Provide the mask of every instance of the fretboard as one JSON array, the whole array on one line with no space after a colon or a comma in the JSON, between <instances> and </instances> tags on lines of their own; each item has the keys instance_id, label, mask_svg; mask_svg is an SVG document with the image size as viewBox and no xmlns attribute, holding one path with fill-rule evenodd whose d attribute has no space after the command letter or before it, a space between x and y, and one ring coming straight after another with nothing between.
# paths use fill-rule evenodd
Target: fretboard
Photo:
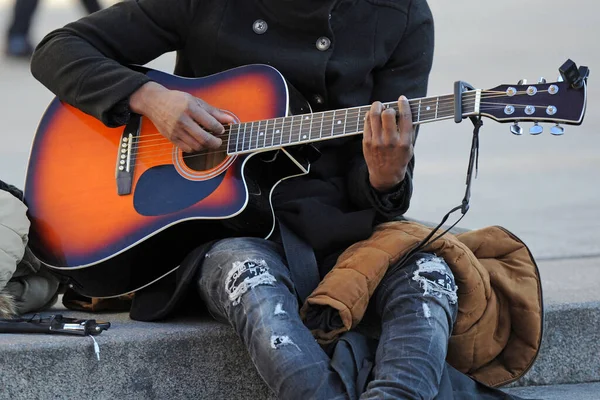
<instances>
[{"instance_id":1,"label":"fretboard","mask_svg":"<svg viewBox=\"0 0 600 400\"><path fill-rule=\"evenodd\" d=\"M305 114L234 124L227 127L229 138L227 148L228 154L241 154L262 150L331 139L347 136L361 134L363 130L365 114L370 110L370 106L357 107ZM413 124L419 124L454 118L454 95L422 98L409 100ZM470 96L463 94L463 115L472 115L478 108L478 100L473 92ZM385 107L393 108L398 111L397 102L384 103Z\"/></svg>"}]
</instances>

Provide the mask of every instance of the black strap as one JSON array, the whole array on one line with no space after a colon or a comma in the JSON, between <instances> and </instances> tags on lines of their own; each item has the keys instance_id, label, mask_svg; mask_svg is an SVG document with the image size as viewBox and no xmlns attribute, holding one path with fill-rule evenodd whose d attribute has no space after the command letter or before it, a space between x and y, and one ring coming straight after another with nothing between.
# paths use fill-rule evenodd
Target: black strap
<instances>
[{"instance_id":1,"label":"black strap","mask_svg":"<svg viewBox=\"0 0 600 400\"><path fill-rule=\"evenodd\" d=\"M282 223L279 222L281 237L291 276L295 286L297 294L302 304L318 285L320 281L320 277L317 262L312 248Z\"/></svg>"},{"instance_id":2,"label":"black strap","mask_svg":"<svg viewBox=\"0 0 600 400\"><path fill-rule=\"evenodd\" d=\"M479 153L479 132L483 123L480 117L472 117L471 120L474 126L473 134L466 180L466 188L464 197L460 205L453 208L443 217L441 222L421 241L411 248L395 265L400 267L415 254L423 249L423 248L437 240L447 233L455 226L459 223L469 210L472 180L474 173L476 178L478 169ZM456 211L461 211L461 215L459 219L432 240L432 238L440 229L449 217Z\"/></svg>"}]
</instances>

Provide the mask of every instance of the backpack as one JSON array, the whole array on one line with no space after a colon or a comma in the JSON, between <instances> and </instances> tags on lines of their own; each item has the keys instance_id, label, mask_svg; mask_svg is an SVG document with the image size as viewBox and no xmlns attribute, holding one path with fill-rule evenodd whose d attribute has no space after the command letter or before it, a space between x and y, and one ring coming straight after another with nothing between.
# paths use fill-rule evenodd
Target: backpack
<instances>
[{"instance_id":1,"label":"backpack","mask_svg":"<svg viewBox=\"0 0 600 400\"><path fill-rule=\"evenodd\" d=\"M19 189L0 180L0 318L7 318L41 310L51 307L57 300L60 280L45 269L27 246L30 223L27 217L27 208L23 201L23 193Z\"/></svg>"}]
</instances>

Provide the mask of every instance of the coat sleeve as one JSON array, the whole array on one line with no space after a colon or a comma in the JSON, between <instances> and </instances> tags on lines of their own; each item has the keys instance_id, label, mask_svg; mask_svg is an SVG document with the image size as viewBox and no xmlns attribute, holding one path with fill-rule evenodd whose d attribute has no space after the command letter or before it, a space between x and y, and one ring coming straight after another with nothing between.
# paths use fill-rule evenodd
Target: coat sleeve
<instances>
[{"instance_id":1,"label":"coat sleeve","mask_svg":"<svg viewBox=\"0 0 600 400\"><path fill-rule=\"evenodd\" d=\"M149 80L145 75L127 68L123 64L144 64L167 52L182 48L185 44L199 1L191 0L134 0L121 2L67 25L48 34L37 47L32 59L31 68L32 74L61 100L97 118L111 128L126 124L129 118L128 98L132 93Z\"/></svg>"},{"instance_id":2,"label":"coat sleeve","mask_svg":"<svg viewBox=\"0 0 600 400\"><path fill-rule=\"evenodd\" d=\"M410 99L422 97L426 95L429 74L432 67L434 43L434 30L432 14L425 0L413 0L410 6L406 29L397 47L389 59L386 65L374 72L374 87L370 102L378 101L389 102L397 100L400 95L404 95ZM368 170L362 152L362 143L357 139L356 148L357 155L354 160L347 176L349 196L358 208L374 208L380 217L387 220L404 214L409 208L413 185L412 180L415 162L414 157L410 161L405 179L396 187L386 193L380 193L371 187L368 177Z\"/></svg>"}]
</instances>

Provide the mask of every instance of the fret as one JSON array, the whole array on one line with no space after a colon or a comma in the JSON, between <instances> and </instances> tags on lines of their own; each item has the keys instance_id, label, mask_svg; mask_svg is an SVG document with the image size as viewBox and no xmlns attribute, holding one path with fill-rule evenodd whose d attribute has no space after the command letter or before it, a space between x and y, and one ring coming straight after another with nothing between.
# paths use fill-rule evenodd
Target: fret
<instances>
[{"instance_id":1,"label":"fret","mask_svg":"<svg viewBox=\"0 0 600 400\"><path fill-rule=\"evenodd\" d=\"M310 123L308 131L308 135L310 140L316 139L316 135L313 131L313 122L315 114L311 113L310 116Z\"/></svg>"},{"instance_id":2,"label":"fret","mask_svg":"<svg viewBox=\"0 0 600 400\"><path fill-rule=\"evenodd\" d=\"M288 120L289 120L289 124L287 124L287 129L289 129L288 141L285 143L289 144L293 143L292 140L293 125L294 121L294 116L292 116L285 119Z\"/></svg>"},{"instance_id":3,"label":"fret","mask_svg":"<svg viewBox=\"0 0 600 400\"><path fill-rule=\"evenodd\" d=\"M285 117L283 120L281 127L281 144L287 144L291 143L290 138L290 137L292 133L292 122L293 118L289 117Z\"/></svg>"},{"instance_id":4,"label":"fret","mask_svg":"<svg viewBox=\"0 0 600 400\"><path fill-rule=\"evenodd\" d=\"M446 113L445 117L449 117L449 116L453 117L454 115L454 96L452 95L448 95L444 97L448 98L447 99L447 105L446 103L447 109L448 110Z\"/></svg>"},{"instance_id":5,"label":"fret","mask_svg":"<svg viewBox=\"0 0 600 400\"><path fill-rule=\"evenodd\" d=\"M359 129L359 125L361 110L360 108L353 108L348 110L346 117L346 130L348 130L344 133L356 133L360 131ZM355 122L356 119L356 124Z\"/></svg>"},{"instance_id":6,"label":"fret","mask_svg":"<svg viewBox=\"0 0 600 400\"><path fill-rule=\"evenodd\" d=\"M229 132L228 143L227 148L228 148L227 152L230 154L237 152L238 146L238 142L240 126L238 123L237 126L235 125L229 125ZM234 131L237 127L237 132Z\"/></svg>"},{"instance_id":7,"label":"fret","mask_svg":"<svg viewBox=\"0 0 600 400\"><path fill-rule=\"evenodd\" d=\"M344 130L343 121L340 114L343 110L337 110L333 112L332 125L332 135L333 137L340 136L343 134Z\"/></svg>"},{"instance_id":8,"label":"fret","mask_svg":"<svg viewBox=\"0 0 600 400\"><path fill-rule=\"evenodd\" d=\"M247 132L247 123L244 123L244 129L242 138L241 147L240 151L245 151L246 136Z\"/></svg>"},{"instance_id":9,"label":"fret","mask_svg":"<svg viewBox=\"0 0 600 400\"><path fill-rule=\"evenodd\" d=\"M415 122L420 122L421 120L421 113L422 99L419 99L418 105L417 116L417 121Z\"/></svg>"},{"instance_id":10,"label":"fret","mask_svg":"<svg viewBox=\"0 0 600 400\"><path fill-rule=\"evenodd\" d=\"M284 140L285 128L285 124L288 118L284 117L282 118L281 118L278 136L279 136L279 145L283 145Z\"/></svg>"},{"instance_id":11,"label":"fret","mask_svg":"<svg viewBox=\"0 0 600 400\"><path fill-rule=\"evenodd\" d=\"M302 126L302 116L298 115L295 115L294 117L295 119L295 123L294 121L292 133L293 133L292 139L293 143L298 143L300 140L300 133Z\"/></svg>"},{"instance_id":12,"label":"fret","mask_svg":"<svg viewBox=\"0 0 600 400\"><path fill-rule=\"evenodd\" d=\"M360 107L359 109L358 107L358 112L356 126L356 132L361 132L359 131L364 130L364 122L363 125L363 129L361 129L360 125L361 121L364 121L364 116L362 115L366 115L366 112L365 107Z\"/></svg>"},{"instance_id":13,"label":"fret","mask_svg":"<svg viewBox=\"0 0 600 400\"><path fill-rule=\"evenodd\" d=\"M437 110L436 115L436 119L455 115L454 114L454 100L453 96L439 96L438 99Z\"/></svg>"},{"instance_id":14,"label":"fret","mask_svg":"<svg viewBox=\"0 0 600 400\"><path fill-rule=\"evenodd\" d=\"M295 122L293 128L293 135L292 137L293 143L298 143L300 140L301 131L303 122L303 117L300 115L295 115L294 117L296 121Z\"/></svg>"},{"instance_id":15,"label":"fret","mask_svg":"<svg viewBox=\"0 0 600 400\"><path fill-rule=\"evenodd\" d=\"M425 112L423 113L425 117L426 118L422 118L421 121L427 121L432 119L432 112L431 110L432 106L428 104L427 103L431 103L433 101L429 98L427 98L425 99L426 103Z\"/></svg>"},{"instance_id":16,"label":"fret","mask_svg":"<svg viewBox=\"0 0 600 400\"><path fill-rule=\"evenodd\" d=\"M449 100L447 96L441 96L438 98L442 100L438 102L438 111L436 115L436 118L442 118L448 115L449 108L448 106ZM451 111L452 111L451 115L454 115L453 101L452 104Z\"/></svg>"},{"instance_id":17,"label":"fret","mask_svg":"<svg viewBox=\"0 0 600 400\"><path fill-rule=\"evenodd\" d=\"M310 140L310 124L311 126L312 119L311 115L307 114L301 116L300 117L302 121L300 126L299 139L300 142L306 141Z\"/></svg>"},{"instance_id":18,"label":"fret","mask_svg":"<svg viewBox=\"0 0 600 400\"><path fill-rule=\"evenodd\" d=\"M253 139L254 131L254 126L255 122L251 122L250 131L248 137L248 141L247 150L252 150L254 141Z\"/></svg>"},{"instance_id":19,"label":"fret","mask_svg":"<svg viewBox=\"0 0 600 400\"><path fill-rule=\"evenodd\" d=\"M283 122L284 118L276 118L274 122L272 141L272 146L281 145L282 141L281 128L282 130Z\"/></svg>"},{"instance_id":20,"label":"fret","mask_svg":"<svg viewBox=\"0 0 600 400\"><path fill-rule=\"evenodd\" d=\"M319 136L320 140L322 138L323 128L324 121L325 117L325 113L324 112L320 112L322 113L319 113L321 118L321 122L319 132Z\"/></svg>"},{"instance_id":21,"label":"fret","mask_svg":"<svg viewBox=\"0 0 600 400\"><path fill-rule=\"evenodd\" d=\"M304 117L301 115L297 117L300 119L300 123L298 131L298 135L296 139L295 137L295 142L300 142L302 138L302 128L304 120Z\"/></svg>"},{"instance_id":22,"label":"fret","mask_svg":"<svg viewBox=\"0 0 600 400\"><path fill-rule=\"evenodd\" d=\"M263 138L262 144L258 147L260 147L264 148L268 146L267 144L268 128L269 124L269 120L266 120L265 123Z\"/></svg>"},{"instance_id":23,"label":"fret","mask_svg":"<svg viewBox=\"0 0 600 400\"><path fill-rule=\"evenodd\" d=\"M334 136L335 120L335 110L334 110L330 113L332 113L331 118L330 125L331 123L331 128L330 135L328 135L332 137Z\"/></svg>"},{"instance_id":24,"label":"fret","mask_svg":"<svg viewBox=\"0 0 600 400\"><path fill-rule=\"evenodd\" d=\"M265 121L258 121L258 124L256 128L256 138L255 149L259 148L260 146L259 144L262 139L263 141L264 135L264 126L262 126Z\"/></svg>"},{"instance_id":25,"label":"fret","mask_svg":"<svg viewBox=\"0 0 600 400\"><path fill-rule=\"evenodd\" d=\"M326 138L330 137L331 125L331 112L329 111L325 111L321 114L323 115L321 127L321 138Z\"/></svg>"},{"instance_id":26,"label":"fret","mask_svg":"<svg viewBox=\"0 0 600 400\"><path fill-rule=\"evenodd\" d=\"M343 130L342 134L345 135L347 133L346 130L347 119L348 113L348 109L346 109L345 112L343 126Z\"/></svg>"},{"instance_id":27,"label":"fret","mask_svg":"<svg viewBox=\"0 0 600 400\"><path fill-rule=\"evenodd\" d=\"M437 97L436 100L436 104L435 115L434 119L437 119L438 117L439 101L439 97Z\"/></svg>"}]
</instances>

